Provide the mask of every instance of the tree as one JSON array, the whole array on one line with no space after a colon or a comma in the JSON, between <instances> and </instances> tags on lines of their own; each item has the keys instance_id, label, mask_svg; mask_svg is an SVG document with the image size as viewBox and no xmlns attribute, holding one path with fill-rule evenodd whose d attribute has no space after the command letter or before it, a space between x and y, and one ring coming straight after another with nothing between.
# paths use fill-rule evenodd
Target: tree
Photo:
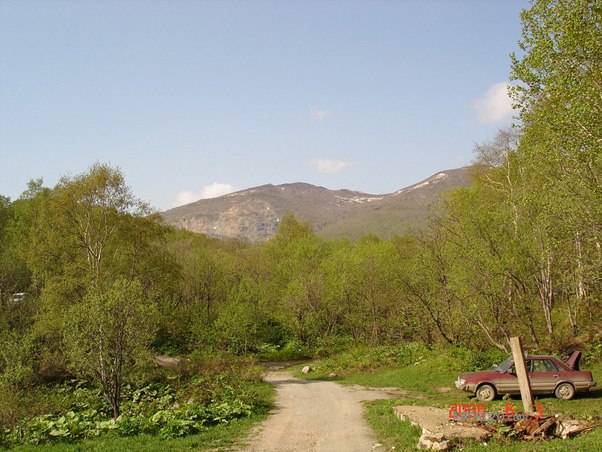
<instances>
[{"instance_id":1,"label":"tree","mask_svg":"<svg viewBox=\"0 0 602 452\"><path fill-rule=\"evenodd\" d=\"M159 216L154 214L147 204L137 199L125 183L125 179L120 170L105 164L96 163L87 172L79 175L63 177L47 196L46 201L40 208L37 220L29 236L28 265L33 272L35 279L43 284L41 303L42 311L38 319L38 331L48 339L52 339L55 345L60 342L65 314L70 307L79 303L90 289L120 278L129 280L138 279L146 292L156 291L157 287L170 273L170 262L161 243L166 231Z\"/></svg>"},{"instance_id":2,"label":"tree","mask_svg":"<svg viewBox=\"0 0 602 452\"><path fill-rule=\"evenodd\" d=\"M402 287L400 296L405 322L404 335L419 338L426 343L431 343L440 337L449 343L461 343L472 338L466 336L466 330L455 310L457 302L454 291L449 288L449 272L455 262L446 256L446 238L443 231L432 227L429 231L416 237L395 237L392 242L398 249L401 270L399 278Z\"/></svg>"},{"instance_id":3,"label":"tree","mask_svg":"<svg viewBox=\"0 0 602 452\"><path fill-rule=\"evenodd\" d=\"M338 334L342 335L346 334L356 337L360 337L360 332L352 320L357 306L358 294L360 289L356 275L359 259L355 251L355 247L349 240L329 241L329 254L321 263L321 271L324 281L323 308L326 321L324 336Z\"/></svg>"},{"instance_id":4,"label":"tree","mask_svg":"<svg viewBox=\"0 0 602 452\"><path fill-rule=\"evenodd\" d=\"M31 277L31 272L26 263L26 256L30 247L28 238L31 231L37 222L38 214L47 197L48 189L43 187L42 179L29 181L27 190L15 201L11 203L9 198L0 195L0 298L12 298L13 293L28 292L28 299L37 296L37 288Z\"/></svg>"},{"instance_id":5,"label":"tree","mask_svg":"<svg viewBox=\"0 0 602 452\"><path fill-rule=\"evenodd\" d=\"M284 215L279 225L278 231L276 235L270 239L270 243L276 248L286 250L287 245L289 245L299 238L304 237L311 236L313 232L313 228L310 222L302 222L296 219L291 211L290 212Z\"/></svg>"},{"instance_id":6,"label":"tree","mask_svg":"<svg viewBox=\"0 0 602 452\"><path fill-rule=\"evenodd\" d=\"M512 90L513 98L525 125L530 128L541 122L549 123L554 142L566 145L564 150L570 153L581 152L587 153L599 151L602 132L602 6L598 0L533 0L531 9L522 11L523 39L519 44L523 54L519 57L515 54L511 54L512 66L511 79L521 81Z\"/></svg>"},{"instance_id":7,"label":"tree","mask_svg":"<svg viewBox=\"0 0 602 452\"><path fill-rule=\"evenodd\" d=\"M160 219L155 216L147 204L134 197L120 170L104 164L96 163L85 173L75 176L64 176L50 194L40 213L41 221L38 221L31 237L34 246L30 255L30 262L39 277L51 278L60 275L85 280L92 284L109 274L135 274L138 262L136 246L140 243L135 239L145 229L152 229L155 224L160 224Z\"/></svg>"},{"instance_id":8,"label":"tree","mask_svg":"<svg viewBox=\"0 0 602 452\"><path fill-rule=\"evenodd\" d=\"M508 165L508 158L511 153L516 152L520 137L520 130L513 127L506 127L508 128L499 129L495 136L491 139L482 143L475 143L473 150L474 158L474 163L488 167L503 167Z\"/></svg>"},{"instance_id":9,"label":"tree","mask_svg":"<svg viewBox=\"0 0 602 452\"><path fill-rule=\"evenodd\" d=\"M89 291L82 302L71 307L68 312L64 337L64 342L73 370L78 374L94 378L100 382L105 398L111 406L115 418L119 417L122 383L131 370L135 361L144 355L154 336L156 313L156 307L152 301L145 299L140 283L136 280L130 282L120 279L111 284L100 284Z\"/></svg>"},{"instance_id":10,"label":"tree","mask_svg":"<svg viewBox=\"0 0 602 452\"><path fill-rule=\"evenodd\" d=\"M322 315L322 304L324 285L320 264L325 257L326 249L324 242L318 236L312 235L299 235L285 246L286 255L276 268L274 276L280 290L278 293L281 323L287 325L295 334L296 338L305 344L309 343L323 332L324 326Z\"/></svg>"},{"instance_id":11,"label":"tree","mask_svg":"<svg viewBox=\"0 0 602 452\"><path fill-rule=\"evenodd\" d=\"M357 296L355 308L360 329L363 330L363 337L375 345L381 345L384 339L392 336L398 332L398 313L396 308L400 307L399 287L400 283L399 272L397 264L399 260L396 248L389 242L384 242L373 236L366 236L359 240L355 248L357 263L355 270Z\"/></svg>"},{"instance_id":12,"label":"tree","mask_svg":"<svg viewBox=\"0 0 602 452\"><path fill-rule=\"evenodd\" d=\"M519 82L512 90L512 95L526 134L521 139L521 150L530 161L529 167L538 180L537 184L541 190L552 194L549 207L562 206L562 213L582 231L589 230L599 238L602 234L602 192L598 189L602 183L602 5L599 0L534 0L532 8L521 13L523 25L523 39L519 44L524 53L519 57L513 54L511 79ZM573 202L562 203L563 198Z\"/></svg>"},{"instance_id":13,"label":"tree","mask_svg":"<svg viewBox=\"0 0 602 452\"><path fill-rule=\"evenodd\" d=\"M218 249L198 248L189 250L180 260L182 267L182 298L185 303L199 312L195 316L203 326L208 327L215 318L215 307L226 298L226 293L228 285L226 281L226 270L227 254Z\"/></svg>"},{"instance_id":14,"label":"tree","mask_svg":"<svg viewBox=\"0 0 602 452\"><path fill-rule=\"evenodd\" d=\"M312 233L312 227L310 223L303 223L297 220L291 212L283 217L276 235L270 239L265 249L267 264L274 270L268 275L269 285L268 292L276 311L278 321L294 333L295 338L307 345L315 337L320 329L319 322L319 312L322 298L323 284L319 270L319 266L326 250L324 243L321 239Z\"/></svg>"},{"instance_id":15,"label":"tree","mask_svg":"<svg viewBox=\"0 0 602 452\"><path fill-rule=\"evenodd\" d=\"M270 318L263 311L257 292L257 287L249 281L244 281L233 288L227 302L221 308L214 325L214 338L223 343L229 350L246 356L249 351L256 350L262 344L264 328Z\"/></svg>"},{"instance_id":16,"label":"tree","mask_svg":"<svg viewBox=\"0 0 602 452\"><path fill-rule=\"evenodd\" d=\"M544 309L553 310L554 293L559 293L566 301L573 334L577 332L577 319L580 311L588 311L588 323L592 323L595 310L592 301L601 290L602 244L602 171L602 5L599 0L533 0L531 8L521 14L523 25L523 39L519 44L523 53L519 56L513 54L511 79L519 82L512 90L513 99L520 114L524 134L521 138L519 150L524 158L529 193L525 200L536 218L539 235L540 258L538 284ZM548 329L551 334L553 325L549 321Z\"/></svg>"},{"instance_id":17,"label":"tree","mask_svg":"<svg viewBox=\"0 0 602 452\"><path fill-rule=\"evenodd\" d=\"M15 268L14 255L11 251L11 245L13 241L9 229L14 217L14 212L10 200L10 198L0 195L0 303L9 299L16 290L18 278L13 269Z\"/></svg>"}]
</instances>

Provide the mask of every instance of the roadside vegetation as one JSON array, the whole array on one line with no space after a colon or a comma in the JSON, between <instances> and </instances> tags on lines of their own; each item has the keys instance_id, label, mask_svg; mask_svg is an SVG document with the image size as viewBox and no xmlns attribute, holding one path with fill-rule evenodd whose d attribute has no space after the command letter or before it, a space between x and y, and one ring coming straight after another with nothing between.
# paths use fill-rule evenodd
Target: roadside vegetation
<instances>
[{"instance_id":1,"label":"roadside vegetation","mask_svg":"<svg viewBox=\"0 0 602 452\"><path fill-rule=\"evenodd\" d=\"M214 238L166 227L158 213L131 192L120 169L98 162L81 174L64 176L55 187L45 187L42 179L32 180L16 201L0 195L0 446L7 447L57 443L68 449L84 439L88 450L166 450L175 438L192 438L186 447L201 449L218 430L231 438L268 410L270 396L250 361L254 356L264 359L323 358L348 381L376 385L398 385L444 406L460 393L438 393L456 372L483 368L509 350L509 337L520 336L528 350L560 354L570 347L581 349L596 367L602 350L602 153L602 22L599 0L534 0L531 9L524 11L521 53L511 57L512 96L517 110L517 127L499 131L490 141L475 144L474 185L445 194L433 209L428 229L386 240L367 235L356 240L324 240L291 213L282 218L277 235L263 243ZM599 405L596 394L566 404L545 398L544 410L576 410L579 416L595 416ZM155 369L157 354L184 358L182 369ZM387 411L378 403L374 404L374 413ZM587 437L599 442L598 432Z\"/></svg>"},{"instance_id":2,"label":"roadside vegetation","mask_svg":"<svg viewBox=\"0 0 602 452\"><path fill-rule=\"evenodd\" d=\"M231 442L255 421L266 415L270 407L273 388L262 380L262 369L249 360L213 357L202 361L184 360L176 368L164 369L150 366L132 382L125 385L121 396L120 415L114 418L113 408L103 395L102 386L91 381L76 379L48 383L14 395L14 399L0 401L4 413L21 406L30 413L21 413L23 421L15 420L13 428L4 427L2 438L4 446L28 444L15 450L30 450L32 446L54 443L66 443L48 450L77 450L65 444L78 444L85 439L85 450L111 448L120 444L128 450L164 450L163 442L190 436L214 437L214 441L196 449L204 450L216 441ZM141 435L146 437L144 448L138 449L137 438Z\"/></svg>"}]
</instances>

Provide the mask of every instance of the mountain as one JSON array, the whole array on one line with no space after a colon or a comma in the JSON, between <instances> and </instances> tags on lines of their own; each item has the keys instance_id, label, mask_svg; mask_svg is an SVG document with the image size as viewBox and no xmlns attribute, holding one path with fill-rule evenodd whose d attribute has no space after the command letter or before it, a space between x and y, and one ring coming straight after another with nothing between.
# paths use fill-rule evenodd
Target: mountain
<instances>
[{"instance_id":1,"label":"mountain","mask_svg":"<svg viewBox=\"0 0 602 452\"><path fill-rule=\"evenodd\" d=\"M298 220L311 222L317 234L327 239L345 237L353 239L370 234L386 239L396 234L402 234L413 228L423 228L426 224L429 207L443 192L470 185L470 167L440 172L419 183L390 194L376 195L347 190L332 190L304 183L294 183L275 186L271 184L240 191L212 199L204 199L168 210L162 214L167 223L175 227L219 237L244 237L254 241L268 239L276 233L281 219L287 212L293 212Z\"/></svg>"}]
</instances>

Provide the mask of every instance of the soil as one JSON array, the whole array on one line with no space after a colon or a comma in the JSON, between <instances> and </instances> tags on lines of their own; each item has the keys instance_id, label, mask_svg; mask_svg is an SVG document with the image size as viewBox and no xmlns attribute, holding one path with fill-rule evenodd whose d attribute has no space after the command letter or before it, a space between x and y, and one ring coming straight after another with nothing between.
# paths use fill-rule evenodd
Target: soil
<instances>
[{"instance_id":1,"label":"soil","mask_svg":"<svg viewBox=\"0 0 602 452\"><path fill-rule=\"evenodd\" d=\"M277 395L274 408L265 422L255 430L244 452L366 452L384 450L363 417L366 412L362 401L399 397L398 388L373 389L359 386L344 386L331 381L317 381L296 379L289 372L271 372L266 379L276 387Z\"/></svg>"}]
</instances>

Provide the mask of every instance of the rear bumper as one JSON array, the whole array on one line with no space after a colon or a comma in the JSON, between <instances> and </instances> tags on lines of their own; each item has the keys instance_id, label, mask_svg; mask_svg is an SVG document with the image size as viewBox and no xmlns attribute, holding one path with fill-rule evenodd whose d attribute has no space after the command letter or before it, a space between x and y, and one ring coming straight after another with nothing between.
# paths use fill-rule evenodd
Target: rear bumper
<instances>
[{"instance_id":1,"label":"rear bumper","mask_svg":"<svg viewBox=\"0 0 602 452\"><path fill-rule=\"evenodd\" d=\"M595 388L597 384L594 380L589 382L582 382L576 383L578 382L573 383L574 386L577 391L583 391L585 392L591 390Z\"/></svg>"}]
</instances>

